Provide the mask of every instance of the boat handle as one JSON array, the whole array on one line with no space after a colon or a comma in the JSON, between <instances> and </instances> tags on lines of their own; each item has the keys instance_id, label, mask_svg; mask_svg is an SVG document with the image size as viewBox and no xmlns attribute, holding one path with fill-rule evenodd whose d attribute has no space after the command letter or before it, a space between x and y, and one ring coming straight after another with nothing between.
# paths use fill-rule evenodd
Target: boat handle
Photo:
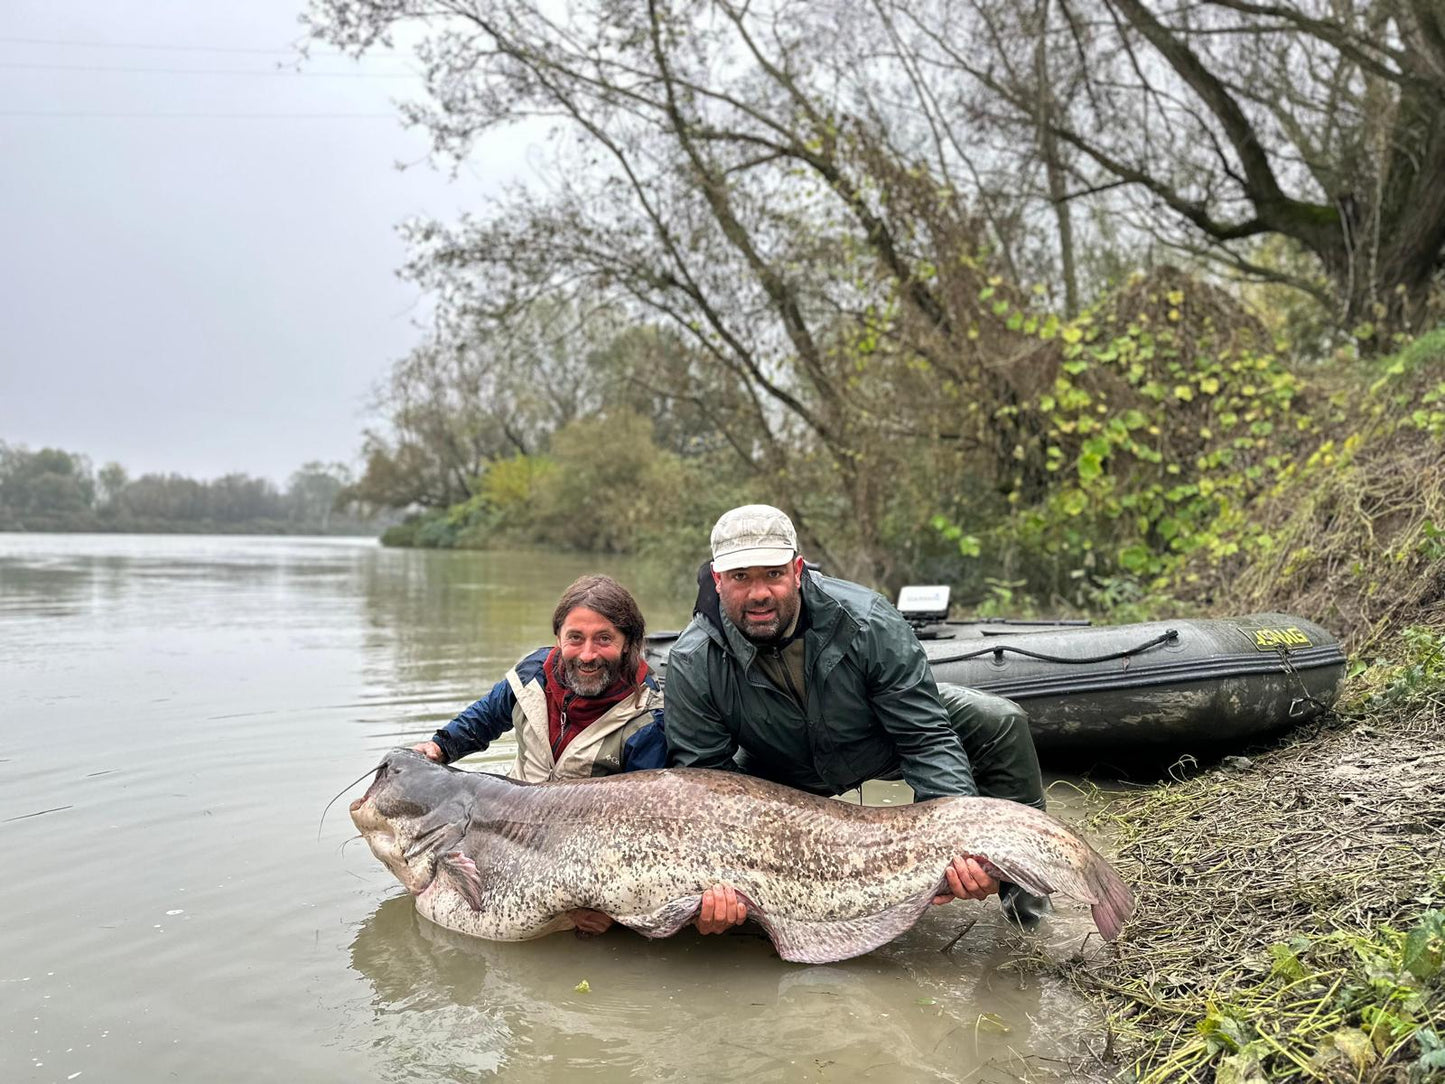
<instances>
[{"instance_id":1,"label":"boat handle","mask_svg":"<svg viewBox=\"0 0 1445 1084\"><path fill-rule=\"evenodd\" d=\"M992 654L996 663L1001 663L1005 652L1012 652L1021 656L1047 662L1081 664L1091 664L1131 657L1165 643L1177 642L1180 633L1174 629L1168 629L1163 634L1135 647L1104 655L1080 658L1071 658L1054 656L1010 645L997 645L966 653L929 659L932 665L949 662L966 660Z\"/></svg>"}]
</instances>

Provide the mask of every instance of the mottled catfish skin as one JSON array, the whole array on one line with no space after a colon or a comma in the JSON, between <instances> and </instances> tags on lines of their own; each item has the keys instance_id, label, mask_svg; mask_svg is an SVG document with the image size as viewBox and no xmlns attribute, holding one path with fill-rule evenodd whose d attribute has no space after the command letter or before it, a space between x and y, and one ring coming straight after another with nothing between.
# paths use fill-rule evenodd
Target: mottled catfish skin
<instances>
[{"instance_id":1,"label":"mottled catfish skin","mask_svg":"<svg viewBox=\"0 0 1445 1084\"><path fill-rule=\"evenodd\" d=\"M525 940L573 927L572 909L593 908L650 937L667 937L694 919L704 888L725 884L736 887L785 960L823 964L868 952L910 929L944 884L944 868L956 855L976 856L1002 878L1041 896L1058 892L1089 903L1102 936L1113 939L1134 908L1131 893L1108 863L1071 829L1031 807L989 798L948 798L898 807L865 807L829 800L735 773L689 769L638 772L587 780L531 785L438 765L409 750L396 750L385 759L365 796L351 805L352 818L377 857L415 894L419 913L442 926L492 940Z\"/></svg>"}]
</instances>

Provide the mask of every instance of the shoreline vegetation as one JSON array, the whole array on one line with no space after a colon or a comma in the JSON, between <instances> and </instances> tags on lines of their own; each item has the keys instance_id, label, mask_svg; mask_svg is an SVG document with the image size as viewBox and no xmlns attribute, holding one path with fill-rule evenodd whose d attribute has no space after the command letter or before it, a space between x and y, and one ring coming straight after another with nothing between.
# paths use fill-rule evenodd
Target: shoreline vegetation
<instances>
[{"instance_id":1,"label":"shoreline vegetation","mask_svg":"<svg viewBox=\"0 0 1445 1084\"><path fill-rule=\"evenodd\" d=\"M1095 821L1116 843L1122 873L1137 888L1139 907L1115 954L1063 965L1074 987L1100 1004L1105 1032L1075 1068L1089 1077L1159 1084L1178 1081L1260 1084L1288 1081L1420 1082L1445 1079L1445 530L1445 454L1439 388L1440 337L1439 333L1337 386L1342 418L1292 462L1271 487L1220 523L1214 541L1179 563L1168 580L1173 600L1214 614L1269 609L1310 615L1339 634L1352 662L1334 713L1272 745L1201 766L1187 758L1138 796L1111 803Z\"/></svg>"},{"instance_id":2,"label":"shoreline vegetation","mask_svg":"<svg viewBox=\"0 0 1445 1084\"><path fill-rule=\"evenodd\" d=\"M292 474L284 492L267 479L235 473L206 482L175 474L148 474L132 479L120 464L112 462L95 471L86 455L54 448L30 449L0 441L0 532L302 535L374 535L396 517L371 515L345 497L351 474L343 464L308 463Z\"/></svg>"},{"instance_id":3,"label":"shoreline vegetation","mask_svg":"<svg viewBox=\"0 0 1445 1084\"><path fill-rule=\"evenodd\" d=\"M1094 1037L1076 1069L1090 1079L1162 1084L1185 1081L1249 1084L1295 1080L1413 1082L1445 1079L1445 686L1445 640L1417 636L1417 659L1390 667L1383 685L1354 682L1339 713L1270 747L1112 802L1092 823L1116 842L1120 872L1136 889L1138 908L1115 952L1062 964L1068 982L1102 1009L1104 1037Z\"/></svg>"}]
</instances>

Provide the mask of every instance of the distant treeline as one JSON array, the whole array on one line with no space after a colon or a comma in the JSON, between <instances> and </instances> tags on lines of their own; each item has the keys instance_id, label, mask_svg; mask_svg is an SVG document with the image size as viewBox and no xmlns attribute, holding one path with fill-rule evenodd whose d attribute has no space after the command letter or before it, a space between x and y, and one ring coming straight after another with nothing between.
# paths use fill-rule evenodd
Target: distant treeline
<instances>
[{"instance_id":1,"label":"distant treeline","mask_svg":"<svg viewBox=\"0 0 1445 1084\"><path fill-rule=\"evenodd\" d=\"M292 474L284 492L267 479L235 472L207 482L175 474L145 474L132 479L122 465L112 462L94 471L88 456L47 447L36 451L0 442L0 530L261 533L371 533L377 527L342 496L351 479L345 465L309 462Z\"/></svg>"}]
</instances>

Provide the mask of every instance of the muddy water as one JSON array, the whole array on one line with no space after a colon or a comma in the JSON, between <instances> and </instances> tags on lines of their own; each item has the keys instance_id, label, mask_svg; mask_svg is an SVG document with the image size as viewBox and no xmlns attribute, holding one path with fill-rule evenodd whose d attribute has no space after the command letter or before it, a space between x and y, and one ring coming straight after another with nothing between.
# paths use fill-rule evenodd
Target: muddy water
<instances>
[{"instance_id":1,"label":"muddy water","mask_svg":"<svg viewBox=\"0 0 1445 1084\"><path fill-rule=\"evenodd\" d=\"M353 833L340 801L317 833L323 805L390 747L422 738L489 687L522 654L548 641L550 610L565 583L600 562L572 555L393 552L356 539L0 535L0 1075L0 1081L311 1080L397 1081L552 1080L581 1071L591 1080L1018 1080L1057 1072L1093 1023L1060 986L1019 966L1039 944L1056 956L1071 953L1089 928L1084 912L1059 913L1043 939L1025 939L1001 923L995 903L936 907L904 938L866 957L825 968L784 964L757 937L681 935L655 944L621 929L588 941L566 934L527 944L480 943L428 925ZM678 627L690 607L691 578L616 560L601 565L635 589L654 628ZM467 765L501 771L511 756L500 744ZM1076 820L1083 812L1067 788L1055 788L1055 812ZM902 786L881 785L867 801L906 802ZM964 924L977 923L950 953L941 951Z\"/></svg>"}]
</instances>

